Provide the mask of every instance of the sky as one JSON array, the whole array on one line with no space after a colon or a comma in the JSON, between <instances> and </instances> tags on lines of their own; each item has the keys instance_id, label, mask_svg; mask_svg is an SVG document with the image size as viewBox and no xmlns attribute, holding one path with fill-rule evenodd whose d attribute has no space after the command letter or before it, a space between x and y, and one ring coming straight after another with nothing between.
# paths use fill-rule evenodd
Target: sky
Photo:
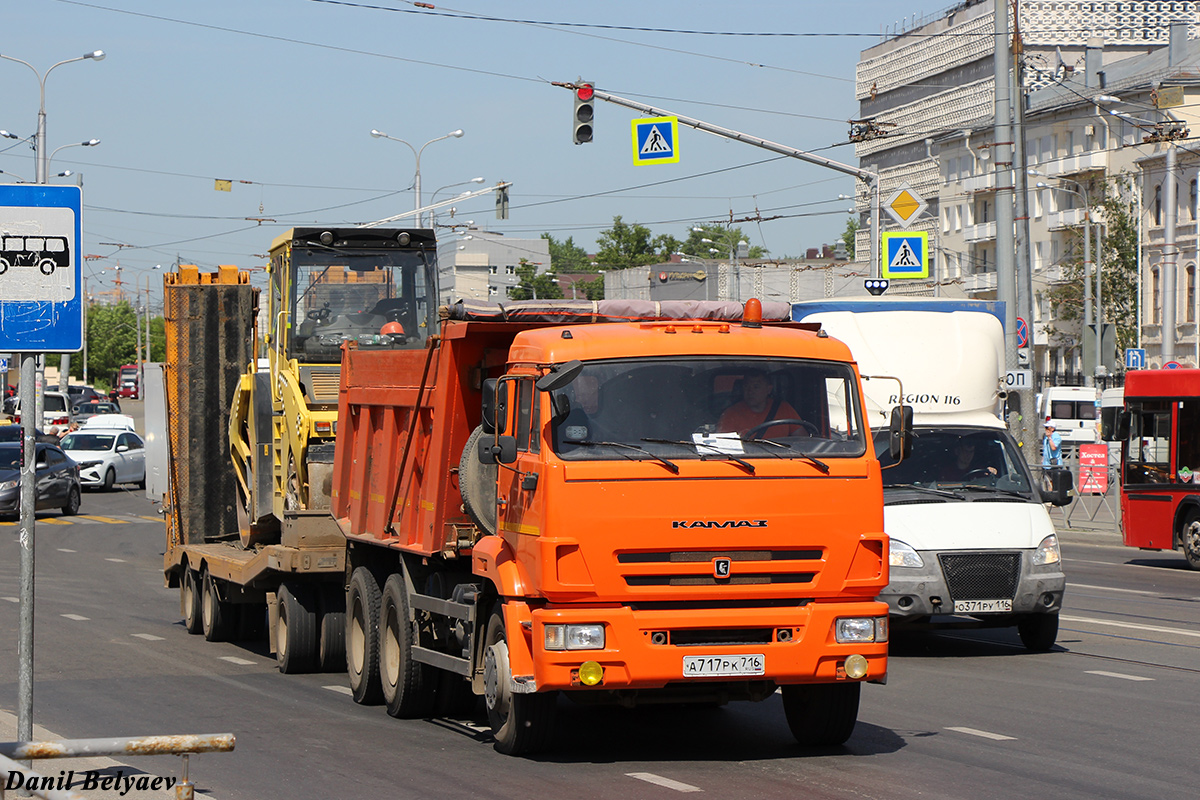
<instances>
[{"instance_id":1,"label":"sky","mask_svg":"<svg viewBox=\"0 0 1200 800\"><path fill-rule=\"evenodd\" d=\"M749 241L780 257L835 242L846 226L856 182L847 175L682 127L677 164L633 165L630 121L643 113L597 101L594 142L572 144L573 97L551 81L591 80L602 91L856 165L846 121L857 116L853 77L860 52L878 43L901 9L885 0L793 0L734 4L712 0L488 2L461 0L447 6L394 0L204 0L24 0L5 5L0 54L29 62L45 80L49 173L74 172L51 183L83 181L85 277L90 295L100 300L153 285L152 305L161 305L161 272L176 262L249 268L259 285L271 240L292 226L359 225L413 209L414 154L405 144L369 136L375 128L421 149L421 187L425 203L476 188L471 178L511 182L509 220L497 220L491 193L439 211L438 224L467 223L510 236L535 238L546 232L595 253L597 236L617 217L684 240L691 225L736 221ZM21 137L0 140L0 180L32 180L40 79L29 67L0 58L0 127ZM64 64L45 74L54 63L100 49L107 57ZM215 191L216 179L232 180L232 192ZM94 147L68 146L94 137L102 142ZM464 136L430 142L458 128ZM909 15L940 10L903 7Z\"/></svg>"}]
</instances>

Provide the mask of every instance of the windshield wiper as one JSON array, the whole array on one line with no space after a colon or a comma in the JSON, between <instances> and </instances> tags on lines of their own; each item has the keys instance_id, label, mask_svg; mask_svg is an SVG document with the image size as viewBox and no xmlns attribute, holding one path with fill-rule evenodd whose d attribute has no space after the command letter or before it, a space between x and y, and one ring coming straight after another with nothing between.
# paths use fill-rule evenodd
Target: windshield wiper
<instances>
[{"instance_id":1,"label":"windshield wiper","mask_svg":"<svg viewBox=\"0 0 1200 800\"><path fill-rule=\"evenodd\" d=\"M995 493L1016 497L1026 500L1032 499L1030 493L1023 493L1013 490L970 484L964 484L961 488L967 490L982 492Z\"/></svg>"},{"instance_id":2,"label":"windshield wiper","mask_svg":"<svg viewBox=\"0 0 1200 800\"><path fill-rule=\"evenodd\" d=\"M642 438L641 441L649 443L664 443L696 448L700 461L713 460L733 461L743 467L749 474L754 475L756 471L754 466L749 462L732 454L719 450L713 445L682 440L675 440L655 438ZM698 452L701 447L709 448L712 452Z\"/></svg>"},{"instance_id":3,"label":"windshield wiper","mask_svg":"<svg viewBox=\"0 0 1200 800\"><path fill-rule=\"evenodd\" d=\"M607 446L611 447L629 449L646 455L662 464L674 474L679 474L680 470L677 464L646 449L637 445L620 442L583 440L577 440L569 443L587 446ZM642 460L621 453L622 456L630 460L638 461Z\"/></svg>"},{"instance_id":4,"label":"windshield wiper","mask_svg":"<svg viewBox=\"0 0 1200 800\"><path fill-rule=\"evenodd\" d=\"M933 494L938 496L956 499L963 499L958 493L950 491L938 489L912 484L890 484L882 486L884 489L911 490L919 492Z\"/></svg>"},{"instance_id":5,"label":"windshield wiper","mask_svg":"<svg viewBox=\"0 0 1200 800\"><path fill-rule=\"evenodd\" d=\"M771 440L765 439L743 439L739 437L739 441L772 446L788 450L795 453L800 457L816 466L823 474L830 474L830 469L828 465L822 461L792 446Z\"/></svg>"}]
</instances>

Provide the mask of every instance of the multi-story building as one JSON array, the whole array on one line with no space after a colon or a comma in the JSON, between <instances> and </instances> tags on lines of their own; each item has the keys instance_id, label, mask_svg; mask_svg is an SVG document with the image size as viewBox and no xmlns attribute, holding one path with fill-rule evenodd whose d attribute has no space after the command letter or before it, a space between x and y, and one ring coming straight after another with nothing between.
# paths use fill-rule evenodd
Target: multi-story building
<instances>
[{"instance_id":1,"label":"multi-story building","mask_svg":"<svg viewBox=\"0 0 1200 800\"><path fill-rule=\"evenodd\" d=\"M542 238L532 239L517 238L475 228L466 228L456 237L447 237L438 243L440 302L444 304L460 299L507 301L519 283L517 268L523 260L535 266L538 273L549 272L551 265L548 242Z\"/></svg>"},{"instance_id":2,"label":"multi-story building","mask_svg":"<svg viewBox=\"0 0 1200 800\"><path fill-rule=\"evenodd\" d=\"M1064 265L1082 260L1081 226L1089 218L1103 222L1101 215L1084 210L1118 174L1128 176L1145 209L1152 209L1157 195L1160 213L1142 215L1144 273L1141 336L1153 366L1162 336L1157 324L1156 274L1167 215L1160 212L1165 144L1141 144L1150 126L1111 114L1114 110L1151 123L1164 119L1164 87L1182 120L1190 114L1186 97L1197 83L1197 44L1186 37L1200 27L1200 3L1139 1L1114 3L1062 0L1023 0L1011 27L1020 31L1023 43L1023 91L1013 97L1025 97L1025 166L1036 173L1028 178L1028 252L1033 284L1033 365L1044 377L1077 380L1093 366L1081 363L1081 323L1057 318L1047 289L1064 279ZM893 284L893 292L996 297L996 178L991 156L995 94L993 56L995 11L992 0L967 0L935 19L921 20L862 53L856 84L861 116L879 134L856 144L862 167L880 173L884 198L906 183L928 203L928 212L910 227L930 233L932 279ZM1179 261L1179 361L1200 352L1196 328L1196 203L1184 179L1179 196L1178 244L1186 258ZM1191 157L1178 148L1180 170L1193 169ZM870 231L863 229L856 249L865 254ZM868 196L857 198L865 223Z\"/></svg>"}]
</instances>

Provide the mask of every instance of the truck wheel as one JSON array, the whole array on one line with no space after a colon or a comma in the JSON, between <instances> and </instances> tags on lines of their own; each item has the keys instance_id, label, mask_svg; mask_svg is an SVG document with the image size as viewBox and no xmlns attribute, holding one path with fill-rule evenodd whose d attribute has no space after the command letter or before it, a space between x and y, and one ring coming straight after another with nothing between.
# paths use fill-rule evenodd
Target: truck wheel
<instances>
[{"instance_id":1,"label":"truck wheel","mask_svg":"<svg viewBox=\"0 0 1200 800\"><path fill-rule=\"evenodd\" d=\"M331 585L322 586L318 599L319 613L318 625L319 629L317 655L318 659L317 670L323 672L339 672L345 667L346 661L345 637L346 631L345 592L338 587Z\"/></svg>"},{"instance_id":2,"label":"truck wheel","mask_svg":"<svg viewBox=\"0 0 1200 800\"><path fill-rule=\"evenodd\" d=\"M835 746L843 744L850 736L856 724L861 687L859 682L850 683L785 685L781 687L784 709L789 727L798 742L808 746Z\"/></svg>"},{"instance_id":3,"label":"truck wheel","mask_svg":"<svg viewBox=\"0 0 1200 800\"><path fill-rule=\"evenodd\" d=\"M496 464L486 465L480 462L478 455L478 444L484 433L481 425L471 433L460 459L459 470L459 486L465 510L475 524L485 533L490 535L495 533L497 517L496 500L498 469Z\"/></svg>"},{"instance_id":4,"label":"truck wheel","mask_svg":"<svg viewBox=\"0 0 1200 800\"><path fill-rule=\"evenodd\" d=\"M208 572L204 572L202 582L202 624L205 640L212 642L220 642L229 641L237 627L237 610L234 605L220 599L215 581Z\"/></svg>"},{"instance_id":5,"label":"truck wheel","mask_svg":"<svg viewBox=\"0 0 1200 800\"><path fill-rule=\"evenodd\" d=\"M490 617L485 638L484 670L485 704L497 751L508 755L529 754L545 749L549 744L553 735L557 698L556 692L522 694L511 692L511 672L509 664L505 628L502 612L499 607Z\"/></svg>"},{"instance_id":6,"label":"truck wheel","mask_svg":"<svg viewBox=\"0 0 1200 800\"><path fill-rule=\"evenodd\" d=\"M201 592L197 582L197 572L185 566L180 586L181 596L181 611L185 628L189 634L197 635L203 632L201 605Z\"/></svg>"},{"instance_id":7,"label":"truck wheel","mask_svg":"<svg viewBox=\"0 0 1200 800\"><path fill-rule=\"evenodd\" d=\"M1180 535L1180 547L1189 567L1195 570L1200 570L1200 516L1193 513L1186 521Z\"/></svg>"},{"instance_id":8,"label":"truck wheel","mask_svg":"<svg viewBox=\"0 0 1200 800\"><path fill-rule=\"evenodd\" d=\"M1019 637L1026 648L1031 651L1038 652L1047 652L1054 646L1059 626L1059 615L1055 613L1029 615L1021 619L1017 625Z\"/></svg>"},{"instance_id":9,"label":"truck wheel","mask_svg":"<svg viewBox=\"0 0 1200 800\"><path fill-rule=\"evenodd\" d=\"M347 674L354 701L359 704L374 705L383 701L379 675L379 622L381 595L379 587L373 575L364 566L354 570L347 592L346 611L347 630L345 635Z\"/></svg>"},{"instance_id":10,"label":"truck wheel","mask_svg":"<svg viewBox=\"0 0 1200 800\"><path fill-rule=\"evenodd\" d=\"M426 717L432 710L434 697L431 667L413 661L412 652L416 637L413 623L410 619L408 598L403 576L393 573L386 582L383 590L379 630L380 636L380 672L382 689L388 712L391 716L407 719Z\"/></svg>"},{"instance_id":11,"label":"truck wheel","mask_svg":"<svg viewBox=\"0 0 1200 800\"><path fill-rule=\"evenodd\" d=\"M295 674L313 672L317 657L317 618L315 597L309 587L286 582L281 585L278 593L279 617L276 632L276 652L279 669L283 674Z\"/></svg>"}]
</instances>

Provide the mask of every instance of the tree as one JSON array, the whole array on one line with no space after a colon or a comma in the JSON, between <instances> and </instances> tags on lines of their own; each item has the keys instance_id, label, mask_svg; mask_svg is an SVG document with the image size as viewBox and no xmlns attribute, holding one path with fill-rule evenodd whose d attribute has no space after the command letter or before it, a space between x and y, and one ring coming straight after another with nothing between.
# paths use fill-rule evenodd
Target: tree
<instances>
[{"instance_id":1,"label":"tree","mask_svg":"<svg viewBox=\"0 0 1200 800\"><path fill-rule=\"evenodd\" d=\"M1137 218L1133 184L1129 176L1122 173L1099 186L1100 198L1098 202L1093 198L1092 215L1105 220L1104 248L1097 258L1101 269L1101 298L1104 322L1116 325L1116 345L1119 353L1129 347L1136 347L1138 328ZM1084 265L1081 254L1083 250L1083 228L1073 232L1071 244L1071 260L1063 266L1063 281L1046 289L1057 323L1048 327L1051 333L1076 336L1081 334L1084 315L1083 296Z\"/></svg>"},{"instance_id":2,"label":"tree","mask_svg":"<svg viewBox=\"0 0 1200 800\"><path fill-rule=\"evenodd\" d=\"M650 264L669 259L671 253L676 252L681 244L671 235L661 235L652 239L650 230L646 227L638 224L630 225L623 222L622 217L618 215L613 218L613 227L600 233L597 242L598 247L597 261L602 269L619 269Z\"/></svg>"},{"instance_id":3,"label":"tree","mask_svg":"<svg viewBox=\"0 0 1200 800\"><path fill-rule=\"evenodd\" d=\"M87 312L88 370L98 384L105 385L119 367L135 361L137 349L137 314L127 300L113 305L91 305ZM165 356L165 346L158 356Z\"/></svg>"},{"instance_id":4,"label":"tree","mask_svg":"<svg viewBox=\"0 0 1200 800\"><path fill-rule=\"evenodd\" d=\"M549 233L542 233L541 238L547 241L551 260L551 270L556 273L572 273L593 272L597 271L597 267L593 266L587 253L581 248L574 244L573 237L568 237L565 241L559 242Z\"/></svg>"},{"instance_id":5,"label":"tree","mask_svg":"<svg viewBox=\"0 0 1200 800\"><path fill-rule=\"evenodd\" d=\"M685 254L703 258L724 258L729 256L731 242L735 247L738 242L747 240L740 227L726 227L721 225L706 224L693 226L689 230L687 240L680 245L679 251ZM748 251L748 258L755 259L765 258L770 252L759 245L751 245ZM719 251L711 254L710 248ZM709 239L711 244L702 240Z\"/></svg>"},{"instance_id":6,"label":"tree","mask_svg":"<svg viewBox=\"0 0 1200 800\"><path fill-rule=\"evenodd\" d=\"M515 269L519 282L510 295L511 299L519 300L538 299L559 299L563 298L563 293L557 282L554 271L538 274L536 265L523 258Z\"/></svg>"},{"instance_id":7,"label":"tree","mask_svg":"<svg viewBox=\"0 0 1200 800\"><path fill-rule=\"evenodd\" d=\"M584 293L588 300L602 300L605 298L604 275L599 275L595 279L588 281L580 281L575 284L576 290Z\"/></svg>"},{"instance_id":8,"label":"tree","mask_svg":"<svg viewBox=\"0 0 1200 800\"><path fill-rule=\"evenodd\" d=\"M847 219L845 228L841 236L842 241L844 245L850 261L854 261L856 249L856 235L861 226L861 223L858 217L852 216Z\"/></svg>"}]
</instances>

